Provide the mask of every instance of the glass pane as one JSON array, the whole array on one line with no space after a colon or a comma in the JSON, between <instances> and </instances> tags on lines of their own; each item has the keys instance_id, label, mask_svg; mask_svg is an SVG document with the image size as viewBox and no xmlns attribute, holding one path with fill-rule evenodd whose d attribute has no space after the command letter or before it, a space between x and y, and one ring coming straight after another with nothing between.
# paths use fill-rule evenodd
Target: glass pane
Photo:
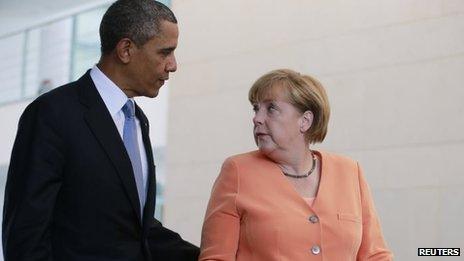
<instances>
[{"instance_id":1,"label":"glass pane","mask_svg":"<svg viewBox=\"0 0 464 261\"><path fill-rule=\"evenodd\" d=\"M55 87L65 84L69 81L70 69L71 39L72 39L72 18L67 18L47 25L40 28L40 35L38 43L33 42L37 39L32 33L28 40L28 49L38 45L38 55L39 63L28 65L28 71L33 75L37 69L37 77L32 76L27 76L27 79L30 79L26 88L26 94L31 94L35 93L40 94L48 91Z\"/></svg>"},{"instance_id":2,"label":"glass pane","mask_svg":"<svg viewBox=\"0 0 464 261\"><path fill-rule=\"evenodd\" d=\"M26 32L26 49L25 56L24 85L24 93L23 93L25 97L31 97L35 96L38 92L40 80L39 79L40 58L41 36L41 29L34 29Z\"/></svg>"},{"instance_id":3,"label":"glass pane","mask_svg":"<svg viewBox=\"0 0 464 261\"><path fill-rule=\"evenodd\" d=\"M171 6L171 1L169 0L157 0L160 2L164 4L169 7Z\"/></svg>"},{"instance_id":4,"label":"glass pane","mask_svg":"<svg viewBox=\"0 0 464 261\"><path fill-rule=\"evenodd\" d=\"M99 60L100 54L99 24L108 6L105 6L100 8L77 15L75 19L74 38L73 58L72 65L73 70L72 73L72 79L76 80L81 76Z\"/></svg>"},{"instance_id":5,"label":"glass pane","mask_svg":"<svg viewBox=\"0 0 464 261\"><path fill-rule=\"evenodd\" d=\"M2 83L0 86L0 103L2 103L20 99L21 97L21 93L22 81L21 77L23 68L22 66L23 62L23 50L25 34L23 33L0 39L0 50L5 50L2 52L0 52L0 82Z\"/></svg>"}]
</instances>

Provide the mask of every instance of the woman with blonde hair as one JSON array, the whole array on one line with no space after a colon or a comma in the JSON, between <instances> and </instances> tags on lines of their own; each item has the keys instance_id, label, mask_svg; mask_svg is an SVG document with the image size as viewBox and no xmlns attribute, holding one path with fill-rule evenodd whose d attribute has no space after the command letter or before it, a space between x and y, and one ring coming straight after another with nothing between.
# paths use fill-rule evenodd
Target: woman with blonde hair
<instances>
[{"instance_id":1,"label":"woman with blonde hair","mask_svg":"<svg viewBox=\"0 0 464 261\"><path fill-rule=\"evenodd\" d=\"M323 141L326 135L330 112L328 98L322 85L314 78L286 69L270 71L254 83L249 92L249 99L255 113L253 120L253 132L258 150L230 157L225 161L214 185L203 225L200 260L243 261L259 260L264 261L283 260L287 261L320 260L392 260L392 254L387 248L369 189L359 164L350 158L312 149L311 144Z\"/></svg>"}]
</instances>

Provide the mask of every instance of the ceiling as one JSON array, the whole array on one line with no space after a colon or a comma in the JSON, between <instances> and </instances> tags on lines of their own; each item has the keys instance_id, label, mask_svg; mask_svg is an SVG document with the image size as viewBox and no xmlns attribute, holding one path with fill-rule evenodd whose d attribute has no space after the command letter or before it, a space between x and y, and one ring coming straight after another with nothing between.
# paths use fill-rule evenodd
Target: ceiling
<instances>
[{"instance_id":1,"label":"ceiling","mask_svg":"<svg viewBox=\"0 0 464 261\"><path fill-rule=\"evenodd\" d=\"M0 0L0 37L26 29L33 26L66 16L84 10L107 3L112 2L112 0Z\"/></svg>"}]
</instances>

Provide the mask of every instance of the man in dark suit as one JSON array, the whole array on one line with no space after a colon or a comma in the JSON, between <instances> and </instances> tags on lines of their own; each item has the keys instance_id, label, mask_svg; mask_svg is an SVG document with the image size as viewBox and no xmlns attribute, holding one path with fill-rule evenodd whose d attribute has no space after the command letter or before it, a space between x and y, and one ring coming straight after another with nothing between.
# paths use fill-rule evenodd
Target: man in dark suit
<instances>
[{"instance_id":1,"label":"man in dark suit","mask_svg":"<svg viewBox=\"0 0 464 261\"><path fill-rule=\"evenodd\" d=\"M9 167L5 196L3 228L3 248L6 261L32 261L36 260L57 261L100 261L197 260L199 249L181 238L178 234L163 227L154 217L155 195L155 168L149 136L148 120L142 111L133 101L134 96L156 97L164 82L177 68L174 52L177 45L178 31L176 18L169 8L153 0L117 0L105 13L100 26L102 56L100 62L78 80L58 88L39 97L27 107L21 117Z\"/></svg>"}]
</instances>

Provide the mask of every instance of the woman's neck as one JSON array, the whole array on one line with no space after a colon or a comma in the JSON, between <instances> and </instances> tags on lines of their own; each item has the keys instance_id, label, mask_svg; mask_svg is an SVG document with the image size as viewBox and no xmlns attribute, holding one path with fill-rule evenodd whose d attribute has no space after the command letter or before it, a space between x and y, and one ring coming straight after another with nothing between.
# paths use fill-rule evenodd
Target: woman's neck
<instances>
[{"instance_id":1,"label":"woman's neck","mask_svg":"<svg viewBox=\"0 0 464 261\"><path fill-rule=\"evenodd\" d=\"M274 161L279 165L283 172L293 175L305 175L312 167L313 162L312 159L312 153L308 146L303 147L305 148L294 148L290 150L284 151L275 156Z\"/></svg>"}]
</instances>

